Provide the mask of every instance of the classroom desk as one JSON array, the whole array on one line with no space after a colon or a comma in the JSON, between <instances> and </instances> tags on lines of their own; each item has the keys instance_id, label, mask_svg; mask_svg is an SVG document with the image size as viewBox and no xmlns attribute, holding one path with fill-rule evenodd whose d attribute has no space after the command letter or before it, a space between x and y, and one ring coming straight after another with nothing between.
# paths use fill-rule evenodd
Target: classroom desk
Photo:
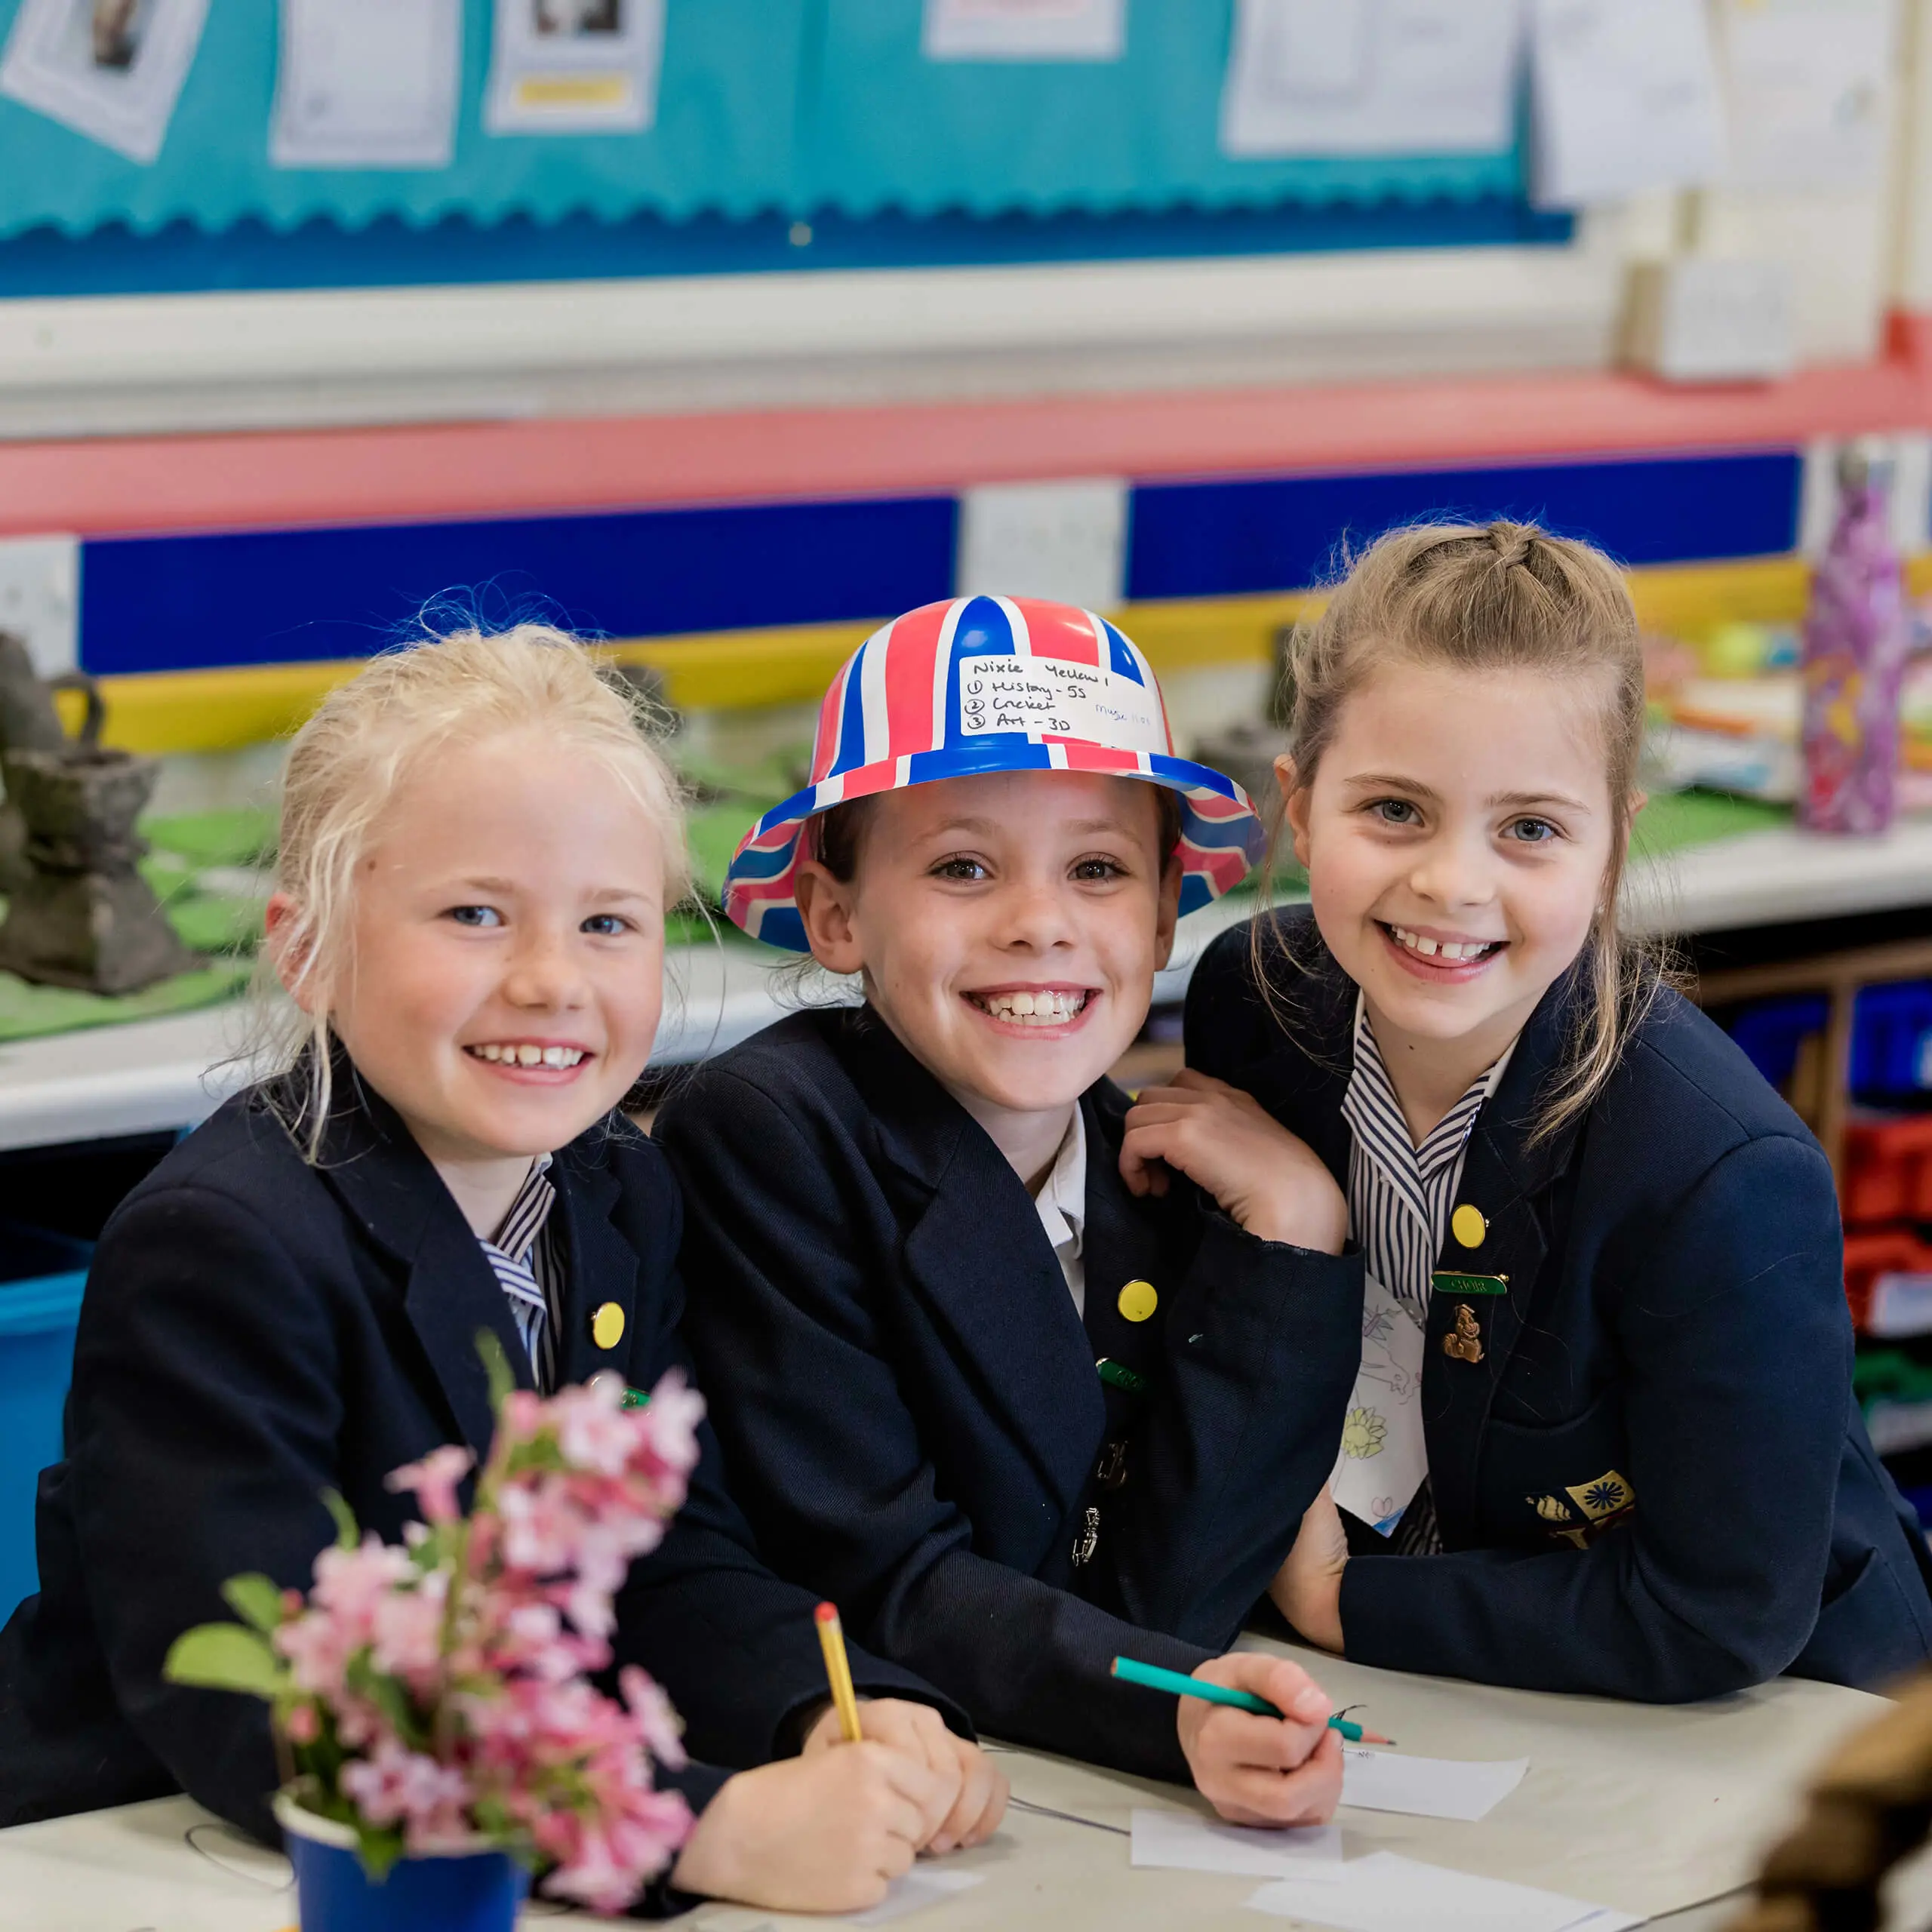
<instances>
[{"instance_id":1,"label":"classroom desk","mask_svg":"<svg viewBox=\"0 0 1932 1932\"><path fill-rule=\"evenodd\" d=\"M246 1078L236 1054L244 1036L243 1009L234 1005L0 1046L0 1152L195 1125ZM1915 820L1876 839L1823 839L1782 826L1632 863L1629 894L1632 925L1641 930L1706 933L1789 919L1840 916L1932 903L1932 820ZM653 1058L661 1066L698 1060L742 1040L788 1011L790 995L774 977L771 955L734 942L674 949L668 958L666 1004ZM1220 901L1183 921L1171 965L1156 980L1156 1001L1178 1002L1198 954L1220 931L1251 915L1255 901L1246 894Z\"/></svg>"},{"instance_id":2,"label":"classroom desk","mask_svg":"<svg viewBox=\"0 0 1932 1932\"><path fill-rule=\"evenodd\" d=\"M1838 1739L1881 1709L1880 1700L1858 1692L1789 1679L1699 1706L1654 1707L1507 1690L1390 1673L1301 1654L1333 1693L1421 1755L1531 1760L1524 1781L1480 1823L1463 1824L1352 1809L1340 1814L1348 1857L1381 1849L1485 1876L1511 1878L1631 1912L1662 1916L1675 1932L1705 1932L1727 1921L1735 1902L1694 1912L1746 1882L1762 1844L1781 1827L1803 1772ZM1163 1932L1177 1925L1253 1932L1270 1921L1244 1909L1259 1879L1131 1869L1125 1829L1134 1805L1198 1806L1187 1793L1025 1751L1001 1751L1016 1798L1091 1823L1073 1823L1015 1807L992 1843L940 1867L980 1874L980 1883L903 1919L918 1932ZM285 1861L239 1840L183 1798L0 1832L0 1932L282 1932L294 1916ZM843 1922L715 1904L681 1921L695 1932L750 1932ZM540 1902L525 1915L528 1926L562 1914Z\"/></svg>"}]
</instances>

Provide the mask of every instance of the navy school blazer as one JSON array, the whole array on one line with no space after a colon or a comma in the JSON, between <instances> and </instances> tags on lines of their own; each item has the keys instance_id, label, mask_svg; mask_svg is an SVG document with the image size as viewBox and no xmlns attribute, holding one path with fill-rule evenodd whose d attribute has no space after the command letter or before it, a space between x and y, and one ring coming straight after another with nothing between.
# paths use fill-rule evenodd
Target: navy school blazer
<instances>
[{"instance_id":1,"label":"navy school blazer","mask_svg":"<svg viewBox=\"0 0 1932 1932\"><path fill-rule=\"evenodd\" d=\"M277 1780L264 1706L251 1698L168 1684L160 1668L172 1639L192 1624L229 1618L218 1587L232 1574L261 1570L281 1586L307 1586L315 1556L334 1536L321 1493L337 1488L364 1527L398 1541L414 1505L384 1488L385 1474L447 1442L486 1454L494 1427L477 1332L493 1332L526 1389L529 1363L500 1287L452 1197L405 1128L343 1064L350 1099L331 1119L321 1164L309 1165L257 1088L232 1099L168 1155L115 1211L98 1247L84 1300L65 1426L66 1459L42 1475L36 1521L41 1587L0 1634L0 1825L162 1795L179 1789L258 1837L276 1838L266 1800ZM660 1778L701 1806L728 1773L769 1760L826 1687L808 1595L765 1570L721 1480L717 1446L707 1424L688 1502L657 1550L635 1564L618 1602L617 1659L647 1668L682 1712L693 1767ZM560 1384L613 1368L641 1389L688 1359L678 1334L679 1199L663 1155L616 1114L559 1152L551 1169L569 1263L558 1335ZM908 1673L858 1652L852 1660L861 1688L932 1703L961 1730L962 1715ZM591 1311L608 1302L624 1311L623 1335L610 1351L592 1339Z\"/></svg>"},{"instance_id":2,"label":"navy school blazer","mask_svg":"<svg viewBox=\"0 0 1932 1932\"><path fill-rule=\"evenodd\" d=\"M1533 1145L1531 1128L1584 993L1577 974L1545 995L1472 1134L1459 1195L1487 1223L1477 1247L1447 1237L1438 1266L1480 1293L1438 1278L1428 1326L1423 1399L1432 1483L1445 1555L1356 1555L1344 1572L1340 1611L1348 1657L1371 1664L1515 1686L1669 1703L1737 1690L1783 1672L1876 1687L1932 1653L1926 1540L1872 1450L1850 1386L1853 1340L1843 1287L1840 1221L1830 1170L1814 1138L1722 1031L1678 994L1660 992L1598 1097L1555 1137ZM1350 1072L1355 992L1302 909L1269 914L1260 935L1271 978L1291 1007L1289 1031L1259 997L1246 924L1217 939L1192 976L1185 1024L1189 1064L1246 1089L1319 1154L1345 1187L1351 1136L1340 1110Z\"/></svg>"},{"instance_id":3,"label":"navy school blazer","mask_svg":"<svg viewBox=\"0 0 1932 1932\"><path fill-rule=\"evenodd\" d=\"M685 1326L714 1407L732 1485L774 1568L834 1599L866 1644L937 1684L998 1735L1146 1774L1186 1779L1170 1700L1109 1677L1117 1653L1187 1671L1229 1644L1284 1555L1299 1518L1331 1471L1358 1351L1362 1263L1260 1241L1177 1184L1164 1200L1134 1200L1117 1171L1127 1097L1104 1081L1082 1097L1088 1148L1084 1328L1027 1190L990 1139L869 1008L792 1016L710 1063L663 1109L655 1128L680 1174L688 1211L682 1268L694 1287ZM1153 1284L1159 1306L1139 1324L1121 1313L1119 1291L1134 1279ZM1103 1358L1144 1386L1137 1394L1102 1381Z\"/></svg>"}]
</instances>

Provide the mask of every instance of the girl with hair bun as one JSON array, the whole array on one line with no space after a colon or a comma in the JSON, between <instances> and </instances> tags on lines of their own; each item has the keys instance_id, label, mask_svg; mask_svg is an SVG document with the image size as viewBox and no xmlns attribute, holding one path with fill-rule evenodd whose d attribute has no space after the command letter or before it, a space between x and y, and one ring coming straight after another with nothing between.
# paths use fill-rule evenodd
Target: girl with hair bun
<instances>
[{"instance_id":1,"label":"girl with hair bun","mask_svg":"<svg viewBox=\"0 0 1932 1932\"><path fill-rule=\"evenodd\" d=\"M94 1262L81 1315L63 1462L42 1475L37 1514L41 1585L0 1635L0 1824L13 1825L181 1790L265 1838L277 1770L262 1703L167 1681L162 1660L182 1631L221 1614L223 1580L246 1571L299 1588L334 1534L327 1491L389 1543L400 1541L414 1507L385 1478L447 1443L486 1455L494 1423L478 1333L493 1334L523 1389L612 1379L646 1389L688 1361L680 1337L679 1196L662 1154L617 1110L645 1066L661 1007L664 915L685 888L685 844L678 788L631 704L571 637L529 626L495 636L464 631L382 656L326 700L291 749L264 962L281 989L268 1078L230 1100L165 1158L109 1220ZM917 1854L981 1841L998 1823L1005 1790L955 1708L906 1670L855 1654L865 1741L838 1746L808 1595L766 1571L722 1482L708 1423L685 1506L618 1596L614 1651L657 1678L681 1714L693 1763L664 1775L700 1815L648 1916L700 1893L780 1909L852 1910L875 1904Z\"/></svg>"},{"instance_id":2,"label":"girl with hair bun","mask_svg":"<svg viewBox=\"0 0 1932 1932\"><path fill-rule=\"evenodd\" d=\"M1371 547L1293 649L1291 751L1278 764L1287 839L1309 878L1309 906L1267 912L1215 943L1192 979L1185 1029L1189 1066L1244 1089L1317 1155L1342 1188L1368 1276L1361 1360L1332 1481L1310 1509L1270 1595L1308 1640L1367 1663L1527 1687L1672 1702L1735 1691L1784 1672L1869 1687L1924 1660L1932 1643L1926 1542L1875 1454L1853 1398L1838 1214L1831 1171L1813 1137L1718 1028L1666 984L1657 960L1620 933L1618 912L1645 711L1637 621L1618 571L1598 551L1522 524L1400 529Z\"/></svg>"}]
</instances>

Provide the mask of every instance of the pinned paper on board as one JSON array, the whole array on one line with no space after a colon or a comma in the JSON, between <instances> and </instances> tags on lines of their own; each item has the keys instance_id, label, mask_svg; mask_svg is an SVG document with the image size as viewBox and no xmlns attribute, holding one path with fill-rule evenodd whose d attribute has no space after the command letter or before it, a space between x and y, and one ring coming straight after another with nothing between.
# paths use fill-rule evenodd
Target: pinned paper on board
<instances>
[{"instance_id":1,"label":"pinned paper on board","mask_svg":"<svg viewBox=\"0 0 1932 1932\"><path fill-rule=\"evenodd\" d=\"M984 60L1112 61L1121 57L1125 44L1125 0L925 0L921 43L924 57L936 60Z\"/></svg>"},{"instance_id":2,"label":"pinned paper on board","mask_svg":"<svg viewBox=\"0 0 1932 1932\"><path fill-rule=\"evenodd\" d=\"M1860 189L1876 183L1884 170L1891 99L1891 69L1899 25L1896 0L1721 0L1718 15L1729 136L1727 182L1737 186L1790 190Z\"/></svg>"},{"instance_id":3,"label":"pinned paper on board","mask_svg":"<svg viewBox=\"0 0 1932 1932\"><path fill-rule=\"evenodd\" d=\"M462 0L281 0L279 54L269 152L272 165L285 168L415 168L446 167L452 158L461 58Z\"/></svg>"},{"instance_id":4,"label":"pinned paper on board","mask_svg":"<svg viewBox=\"0 0 1932 1932\"><path fill-rule=\"evenodd\" d=\"M665 30L665 0L497 0L491 74L484 118L491 133L570 133L641 131L654 125L656 117Z\"/></svg>"},{"instance_id":5,"label":"pinned paper on board","mask_svg":"<svg viewBox=\"0 0 1932 1932\"><path fill-rule=\"evenodd\" d=\"M159 153L183 85L198 51L205 21L208 0L23 0L0 63L0 91L139 163L152 163Z\"/></svg>"},{"instance_id":6,"label":"pinned paper on board","mask_svg":"<svg viewBox=\"0 0 1932 1932\"><path fill-rule=\"evenodd\" d=\"M1546 209L1584 207L1649 189L1703 185L1717 177L1724 164L1723 118L1704 0L1534 0L1532 201Z\"/></svg>"},{"instance_id":7,"label":"pinned paper on board","mask_svg":"<svg viewBox=\"0 0 1932 1932\"><path fill-rule=\"evenodd\" d=\"M1510 147L1514 135L1515 92L1522 48L1523 0L1238 0L1221 114L1221 148L1232 158L1499 152Z\"/></svg>"}]
</instances>

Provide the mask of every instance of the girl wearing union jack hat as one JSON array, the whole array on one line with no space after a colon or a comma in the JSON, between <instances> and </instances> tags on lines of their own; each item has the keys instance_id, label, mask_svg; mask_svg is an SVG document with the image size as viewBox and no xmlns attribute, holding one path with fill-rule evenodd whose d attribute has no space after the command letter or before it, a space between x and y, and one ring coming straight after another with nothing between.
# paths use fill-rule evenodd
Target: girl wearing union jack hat
<instances>
[{"instance_id":1,"label":"girl wearing union jack hat","mask_svg":"<svg viewBox=\"0 0 1932 1932\"><path fill-rule=\"evenodd\" d=\"M1283 1659L1223 1655L1333 1465L1361 1340L1361 1264L1343 1255L1346 1205L1325 1169L1244 1095L1195 1075L1130 1102L1106 1075L1141 1029L1179 917L1244 878L1261 841L1247 797L1223 775L1176 757L1152 671L1128 638L1094 614L1044 601L971 596L915 610L869 638L836 677L821 711L810 784L753 827L732 863L726 909L746 930L858 980L863 1004L798 1013L711 1063L660 1117L686 1193L689 1327L740 1497L769 1561L832 1598L869 1646L930 1676L996 1733L1144 1774L1192 1780L1230 1818L1278 1825L1325 1818L1339 1797L1340 1764L1321 1689ZM1180 1714L1108 1674L1123 1654L1254 1690L1287 1715L1278 1721L1183 1699Z\"/></svg>"}]
</instances>

